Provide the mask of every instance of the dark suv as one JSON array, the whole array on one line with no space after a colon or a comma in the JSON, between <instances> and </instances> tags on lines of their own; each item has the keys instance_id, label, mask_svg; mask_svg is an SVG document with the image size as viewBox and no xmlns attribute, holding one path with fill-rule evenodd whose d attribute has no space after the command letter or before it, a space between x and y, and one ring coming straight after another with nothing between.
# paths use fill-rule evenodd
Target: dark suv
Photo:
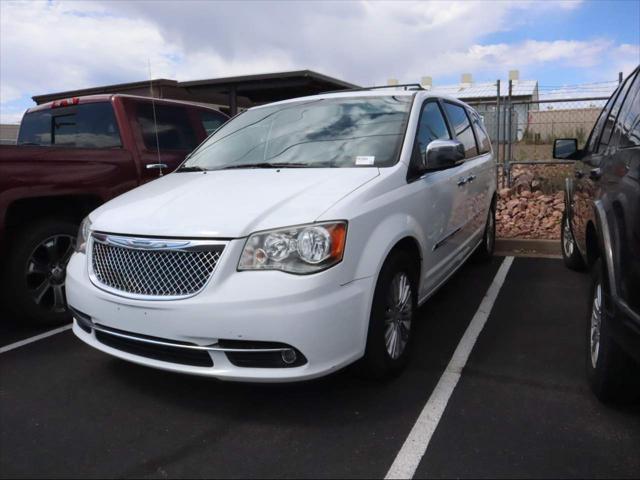
<instances>
[{"instance_id":1,"label":"dark suv","mask_svg":"<svg viewBox=\"0 0 640 480\"><path fill-rule=\"evenodd\" d=\"M565 265L576 270L589 268L593 275L587 331L588 348L586 361L589 384L600 400L614 400L624 398L637 391L640 357L640 76L638 67L619 87L606 104L593 129L584 149L578 151L576 139L558 139L554 145L554 158L575 160L574 178L567 178L565 192L565 214L562 221L562 249Z\"/></svg>"}]
</instances>

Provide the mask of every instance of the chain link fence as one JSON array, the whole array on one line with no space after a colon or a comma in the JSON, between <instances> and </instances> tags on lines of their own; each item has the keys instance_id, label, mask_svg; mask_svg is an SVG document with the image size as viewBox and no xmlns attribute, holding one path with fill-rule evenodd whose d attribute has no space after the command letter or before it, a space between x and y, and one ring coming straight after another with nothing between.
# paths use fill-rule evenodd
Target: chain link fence
<instances>
[{"instance_id":1,"label":"chain link fence","mask_svg":"<svg viewBox=\"0 0 640 480\"><path fill-rule=\"evenodd\" d=\"M576 85L540 85L530 81L526 92L522 87L524 82L515 81L490 83L493 93L482 92L472 98L459 95L461 99L473 107L483 116L499 165L499 183L501 187L497 214L498 236L504 238L523 238L558 239L560 234L560 223L564 208L563 194L565 179L572 174L572 162L553 159L553 140L560 138L577 138L579 148L584 147L590 133L607 100L622 80L622 73L618 80Z\"/></svg>"}]
</instances>

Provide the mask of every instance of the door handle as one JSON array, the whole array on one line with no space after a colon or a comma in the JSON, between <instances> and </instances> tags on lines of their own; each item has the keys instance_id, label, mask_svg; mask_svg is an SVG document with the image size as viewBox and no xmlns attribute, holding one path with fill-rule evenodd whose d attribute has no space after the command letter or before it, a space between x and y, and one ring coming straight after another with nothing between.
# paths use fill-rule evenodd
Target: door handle
<instances>
[{"instance_id":1,"label":"door handle","mask_svg":"<svg viewBox=\"0 0 640 480\"><path fill-rule=\"evenodd\" d=\"M467 182L468 181L462 178L459 178L457 182L457 186L460 187L464 186Z\"/></svg>"},{"instance_id":2,"label":"door handle","mask_svg":"<svg viewBox=\"0 0 640 480\"><path fill-rule=\"evenodd\" d=\"M592 180L598 180L600 179L602 175L602 171L601 168L597 167L599 168L594 168L590 170L589 174L589 178Z\"/></svg>"},{"instance_id":3,"label":"door handle","mask_svg":"<svg viewBox=\"0 0 640 480\"><path fill-rule=\"evenodd\" d=\"M469 183L474 181L476 177L475 175L469 175L471 176L467 177L466 182Z\"/></svg>"},{"instance_id":4,"label":"door handle","mask_svg":"<svg viewBox=\"0 0 640 480\"><path fill-rule=\"evenodd\" d=\"M151 164L146 164L146 169L150 170L153 169L167 169L168 167L168 165L164 163L149 163Z\"/></svg>"}]
</instances>

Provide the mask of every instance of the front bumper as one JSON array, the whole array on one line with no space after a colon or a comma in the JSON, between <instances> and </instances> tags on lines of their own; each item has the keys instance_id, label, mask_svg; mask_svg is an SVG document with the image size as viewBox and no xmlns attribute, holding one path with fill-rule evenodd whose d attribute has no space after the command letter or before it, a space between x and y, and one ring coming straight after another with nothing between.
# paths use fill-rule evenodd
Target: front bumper
<instances>
[{"instance_id":1,"label":"front bumper","mask_svg":"<svg viewBox=\"0 0 640 480\"><path fill-rule=\"evenodd\" d=\"M243 245L243 241L231 241L207 286L201 293L190 298L168 301L135 300L117 296L96 287L89 279L85 254L74 254L67 268L66 292L69 305L88 316L95 325L137 336L159 338L171 342L207 347L219 345L221 341L267 342L288 345L300 352L307 359L304 365L285 368L260 368L237 366L230 361L228 353L214 349L206 351L212 360L213 366L187 365L130 353L101 342L95 331L88 333L74 321L73 332L82 340L95 348L125 360L161 369L238 381L277 382L306 380L331 373L357 360L364 354L374 283L372 277L343 283L339 266L310 276L298 276L274 271L236 272L238 251Z\"/></svg>"}]
</instances>

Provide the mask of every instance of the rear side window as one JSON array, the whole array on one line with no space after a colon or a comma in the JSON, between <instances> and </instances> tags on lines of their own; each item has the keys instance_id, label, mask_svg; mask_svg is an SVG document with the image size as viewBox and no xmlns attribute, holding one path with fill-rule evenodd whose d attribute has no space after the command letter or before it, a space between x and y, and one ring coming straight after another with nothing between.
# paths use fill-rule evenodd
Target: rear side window
<instances>
[{"instance_id":1,"label":"rear side window","mask_svg":"<svg viewBox=\"0 0 640 480\"><path fill-rule=\"evenodd\" d=\"M480 154L484 154L491 151L491 147L490 140L485 130L484 125L480 116L475 112L471 112L470 115L472 119L474 130L478 141L479 151Z\"/></svg>"},{"instance_id":2,"label":"rear side window","mask_svg":"<svg viewBox=\"0 0 640 480\"><path fill-rule=\"evenodd\" d=\"M198 144L195 132L190 122L188 113L186 107L158 104L155 105L155 122L154 119L154 106L149 102L140 102L137 107L137 117L141 130L145 147L150 150L156 150L156 126L157 128L157 137L160 150L193 150Z\"/></svg>"},{"instance_id":3,"label":"rear side window","mask_svg":"<svg viewBox=\"0 0 640 480\"><path fill-rule=\"evenodd\" d=\"M620 113L619 120L616 128L620 130L619 135L619 148L625 148L636 147L640 146L640 74L637 74L632 87L627 96L627 99Z\"/></svg>"},{"instance_id":4,"label":"rear side window","mask_svg":"<svg viewBox=\"0 0 640 480\"><path fill-rule=\"evenodd\" d=\"M421 157L425 162L426 148L431 141L438 139L449 139L451 138L444 119L443 115L437 102L431 101L424 104L421 114L418 128L416 141Z\"/></svg>"},{"instance_id":5,"label":"rear side window","mask_svg":"<svg viewBox=\"0 0 640 480\"><path fill-rule=\"evenodd\" d=\"M112 148L121 146L121 141L117 124L111 103L106 102L84 104L68 107L56 108L31 112L24 116L21 126L18 141L18 145L39 145L44 146L55 145L80 148Z\"/></svg>"},{"instance_id":6,"label":"rear side window","mask_svg":"<svg viewBox=\"0 0 640 480\"><path fill-rule=\"evenodd\" d=\"M206 132L207 136L211 134L217 130L222 124L224 124L227 118L221 114L216 112L204 110L199 110L198 113L202 123L203 127Z\"/></svg>"},{"instance_id":7,"label":"rear side window","mask_svg":"<svg viewBox=\"0 0 640 480\"><path fill-rule=\"evenodd\" d=\"M475 140L474 134L465 109L462 107L445 101L444 105L447 115L458 141L459 141L463 144L465 151L465 157L470 158L478 155L478 151Z\"/></svg>"}]
</instances>

